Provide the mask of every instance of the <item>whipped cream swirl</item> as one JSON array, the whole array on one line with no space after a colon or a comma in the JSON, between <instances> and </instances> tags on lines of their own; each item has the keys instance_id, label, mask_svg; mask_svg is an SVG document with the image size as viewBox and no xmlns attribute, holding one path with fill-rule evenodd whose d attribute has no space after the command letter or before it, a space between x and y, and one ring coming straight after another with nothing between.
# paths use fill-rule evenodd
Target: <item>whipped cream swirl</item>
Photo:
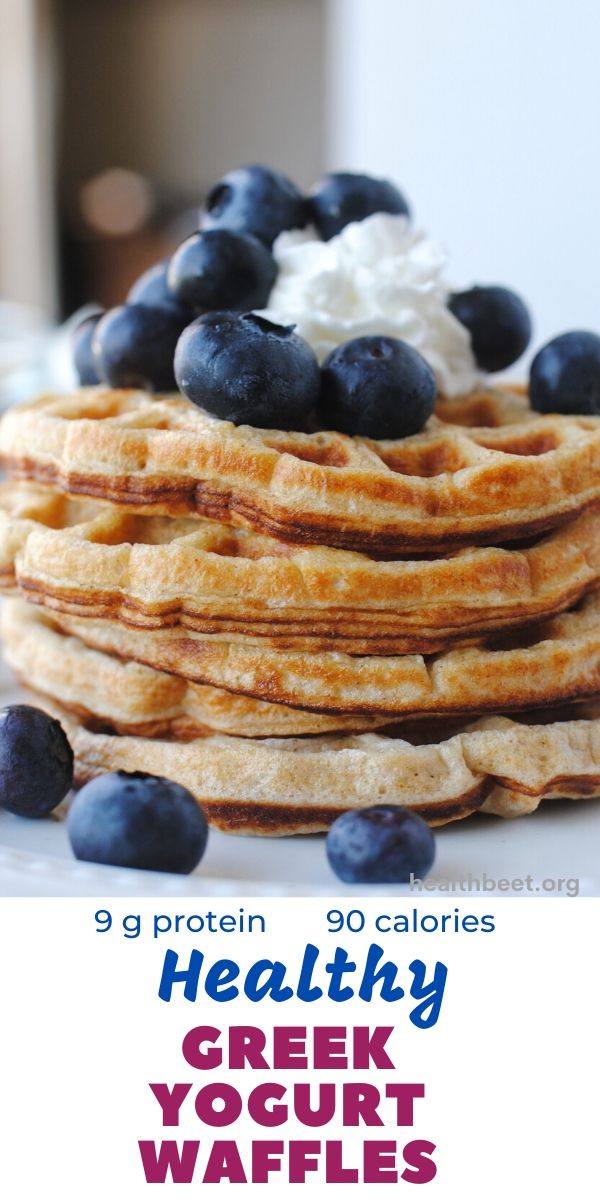
<instances>
[{"instance_id":1,"label":"whipped cream swirl","mask_svg":"<svg viewBox=\"0 0 600 1200\"><path fill-rule=\"evenodd\" d=\"M355 337L377 334L402 338L422 354L435 373L440 391L450 396L470 391L481 379L473 356L469 334L446 307L450 289L442 278L447 256L442 245L421 231L412 229L406 216L376 214L360 222L351 223L327 243L319 240L312 229L281 233L272 248L280 271L262 315L278 324L295 324L297 332L311 344L320 361L336 346Z\"/></svg>"}]
</instances>

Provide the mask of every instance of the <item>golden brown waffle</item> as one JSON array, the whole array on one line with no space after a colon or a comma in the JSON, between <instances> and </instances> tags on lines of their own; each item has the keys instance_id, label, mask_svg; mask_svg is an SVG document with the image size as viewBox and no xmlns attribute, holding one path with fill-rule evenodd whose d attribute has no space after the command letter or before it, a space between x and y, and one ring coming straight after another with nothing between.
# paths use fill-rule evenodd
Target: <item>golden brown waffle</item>
<instances>
[{"instance_id":1,"label":"golden brown waffle","mask_svg":"<svg viewBox=\"0 0 600 1200\"><path fill-rule=\"evenodd\" d=\"M600 513L586 513L531 545L518 549L479 548L459 550L443 558L381 561L354 552L318 547L293 547L272 538L207 520L133 515L119 508L70 498L32 483L0 485L0 587L7 592L17 587L27 599L71 614L116 619L141 628L181 627L227 640L262 644L267 637L271 648L319 651L335 648L350 654L434 653L453 643L474 641L493 631L561 611L600 581Z\"/></svg>"},{"instance_id":2,"label":"golden brown waffle","mask_svg":"<svg viewBox=\"0 0 600 1200\"><path fill-rule=\"evenodd\" d=\"M174 515L194 513L246 525L291 541L391 553L512 540L551 528L600 501L600 418L535 414L524 397L512 392L488 392L441 404L423 432L403 440L377 442L328 432L307 434L238 427L208 416L180 396L156 397L139 392L99 388L63 395L50 395L6 413L0 427L0 456L10 474L55 485L62 491L110 500L134 510Z\"/></svg>"},{"instance_id":3,"label":"golden brown waffle","mask_svg":"<svg viewBox=\"0 0 600 1200\"><path fill-rule=\"evenodd\" d=\"M93 647L170 672L197 683L207 684L240 694L321 713L379 715L394 718L428 717L515 710L586 699L600 695L600 590L590 594L576 609L529 628L523 628L489 645L469 647L426 658L421 655L352 657L339 652L307 653L271 649L266 640L262 647L229 643L179 629L143 630L128 628L115 621L76 617L55 612L55 623Z\"/></svg>"},{"instance_id":4,"label":"golden brown waffle","mask_svg":"<svg viewBox=\"0 0 600 1200\"><path fill-rule=\"evenodd\" d=\"M233 694L214 687L191 684L175 676L91 649L77 638L59 633L48 617L30 606L17 601L7 601L2 605L1 628L5 658L21 682L57 701L67 710L90 725L115 732L186 740L213 731L248 737L279 737L311 735L328 732L357 731L377 728L387 724L387 718L318 714Z\"/></svg>"},{"instance_id":5,"label":"golden brown waffle","mask_svg":"<svg viewBox=\"0 0 600 1200\"><path fill-rule=\"evenodd\" d=\"M298 739L287 738L258 741L215 734L186 743L95 733L55 702L33 693L34 700L62 721L75 753L77 781L84 781L107 770L141 770L168 777L186 786L202 805L211 823L226 831L271 835L325 831L340 812L379 803L402 804L423 816L435 826L481 811L512 818L535 810L543 798L586 798L600 795L600 709L591 709L588 718L538 725L523 724L503 718L485 720L437 743L416 744L379 734Z\"/></svg>"}]
</instances>

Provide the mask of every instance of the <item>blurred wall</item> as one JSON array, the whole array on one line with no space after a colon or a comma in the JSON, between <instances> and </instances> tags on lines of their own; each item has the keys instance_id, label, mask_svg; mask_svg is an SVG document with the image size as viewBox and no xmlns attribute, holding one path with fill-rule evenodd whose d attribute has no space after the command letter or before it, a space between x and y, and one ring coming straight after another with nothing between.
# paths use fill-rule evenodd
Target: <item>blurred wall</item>
<instances>
[{"instance_id":1,"label":"blurred wall","mask_svg":"<svg viewBox=\"0 0 600 1200\"><path fill-rule=\"evenodd\" d=\"M253 160L271 162L307 187L323 168L327 0L0 0L0 298L23 301L60 316L56 263L60 260L63 316L87 298L118 302L137 273L170 249L170 218L189 205L195 212L208 187L230 167ZM80 193L84 183L111 167L125 167L148 179L157 195L154 219L138 238L102 240L84 223Z\"/></svg>"},{"instance_id":2,"label":"blurred wall","mask_svg":"<svg viewBox=\"0 0 600 1200\"><path fill-rule=\"evenodd\" d=\"M54 192L54 156L53 123L55 86L52 0L0 0L0 298L32 305L46 312L54 312L56 305L56 230Z\"/></svg>"},{"instance_id":3,"label":"blurred wall","mask_svg":"<svg viewBox=\"0 0 600 1200\"><path fill-rule=\"evenodd\" d=\"M233 164L254 159L270 161L308 186L326 165L368 170L392 176L407 189L419 221L450 246L453 283L505 282L522 291L534 308L537 342L569 326L598 327L600 171L596 146L600 108L599 27L597 0L505 0L501 7L481 0L165 0L0 0L3 33L0 43L0 294L52 308L54 297L54 199L60 190L63 218L75 208L83 180L111 165L128 166L152 178L168 204L196 203L209 184ZM58 54L58 176L53 174L53 40Z\"/></svg>"},{"instance_id":4,"label":"blurred wall","mask_svg":"<svg viewBox=\"0 0 600 1200\"><path fill-rule=\"evenodd\" d=\"M325 60L325 0L54 0L60 61L60 100L57 112L61 242L61 288L63 313L68 313L90 298L106 306L121 302L133 281L145 268L171 252L180 239L197 226L197 209L210 185L233 166L250 161L267 161L308 185L322 168ZM148 182L154 197L150 219L127 236L105 237L82 212L85 183L113 168L127 168Z\"/></svg>"},{"instance_id":5,"label":"blurred wall","mask_svg":"<svg viewBox=\"0 0 600 1200\"><path fill-rule=\"evenodd\" d=\"M600 10L595 0L511 0L496 4L475 0L330 0L330 94L327 156L331 164L389 175L406 188L419 222L441 237L450 248L452 280L461 287L472 282L506 282L522 292L534 309L536 343L567 328L584 327L600 330L600 157L597 150L600 109Z\"/></svg>"},{"instance_id":6,"label":"blurred wall","mask_svg":"<svg viewBox=\"0 0 600 1200\"><path fill-rule=\"evenodd\" d=\"M57 0L62 51L61 166L64 178L85 176L112 164L131 166L149 175L163 187L197 200L224 171L243 162L265 159L309 185L322 166L325 0Z\"/></svg>"}]
</instances>

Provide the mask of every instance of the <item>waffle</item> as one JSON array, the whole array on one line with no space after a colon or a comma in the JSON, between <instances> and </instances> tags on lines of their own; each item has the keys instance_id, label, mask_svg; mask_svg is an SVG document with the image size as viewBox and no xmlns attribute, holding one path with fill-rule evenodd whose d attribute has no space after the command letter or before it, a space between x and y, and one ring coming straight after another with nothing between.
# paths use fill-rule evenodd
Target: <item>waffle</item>
<instances>
[{"instance_id":1,"label":"waffle","mask_svg":"<svg viewBox=\"0 0 600 1200\"><path fill-rule=\"evenodd\" d=\"M388 716L392 718L430 717L506 711L581 700L600 696L600 591L594 591L574 610L504 636L490 644L453 650L428 658L418 655L352 657L337 651L311 654L244 645L225 642L178 629L142 630L125 627L118 622L53 614L58 626L93 647L173 673L189 680L240 694L315 712Z\"/></svg>"},{"instance_id":2,"label":"waffle","mask_svg":"<svg viewBox=\"0 0 600 1200\"><path fill-rule=\"evenodd\" d=\"M180 781L195 794L212 822L224 830L276 835L324 830L341 811L378 802L401 803L416 810L433 824L442 824L481 811L514 817L535 809L543 797L580 797L600 795L600 706L586 706L579 718L540 723L530 715L517 722L502 718L483 719L452 734L447 721L438 725L439 732L345 734L332 732L309 738L283 736L260 739L206 732L202 692L174 678L129 661L114 659L55 629L50 618L20 601L10 601L3 606L2 629L8 659L32 691L32 699L61 719L75 752L79 783L105 770L144 770ZM255 724L264 735L268 727L268 711L277 705L255 704Z\"/></svg>"},{"instance_id":3,"label":"waffle","mask_svg":"<svg viewBox=\"0 0 600 1200\"><path fill-rule=\"evenodd\" d=\"M95 728L148 737L170 737L186 740L214 731L245 737L279 737L311 735L328 732L368 730L386 725L387 718L318 714L233 694L214 687L190 684L179 678L140 664L113 657L89 648L77 638L59 633L48 617L22 602L10 601L2 605L1 628L6 660L22 683L56 700L73 715Z\"/></svg>"},{"instance_id":4,"label":"waffle","mask_svg":"<svg viewBox=\"0 0 600 1200\"><path fill-rule=\"evenodd\" d=\"M513 392L486 392L441 404L423 432L402 440L379 442L327 432L306 434L239 427L210 417L179 396L160 397L99 387L65 395L49 395L7 413L0 428L0 457L11 475L51 484L70 494L98 497L138 511L172 515L200 514L276 534L285 540L391 554L511 540L552 528L600 501L600 418L536 414L529 409L526 398Z\"/></svg>"},{"instance_id":5,"label":"waffle","mask_svg":"<svg viewBox=\"0 0 600 1200\"><path fill-rule=\"evenodd\" d=\"M586 798L600 795L600 710L592 708L585 719L530 726L503 718L484 720L447 739L420 745L377 733L304 739L284 738L259 741L216 734L186 742L96 733L54 701L32 693L32 699L61 720L75 752L77 782L82 782L107 770L142 770L168 777L186 786L201 803L210 822L225 831L269 835L325 831L340 812L379 803L403 804L437 826L480 811L513 818L534 811L543 798Z\"/></svg>"},{"instance_id":6,"label":"waffle","mask_svg":"<svg viewBox=\"0 0 600 1200\"><path fill-rule=\"evenodd\" d=\"M314 651L337 649L349 654L435 653L453 643L474 641L491 632L563 610L600 582L600 513L586 513L531 545L516 549L482 548L460 550L441 558L382 562L354 552L318 547L292 547L266 536L204 519L142 516L87 500L73 500L36 484L23 483L0 486L0 587L7 592L17 587L28 600L71 614L114 619L143 628L181 627L235 642L262 644L267 637L272 648Z\"/></svg>"}]
</instances>

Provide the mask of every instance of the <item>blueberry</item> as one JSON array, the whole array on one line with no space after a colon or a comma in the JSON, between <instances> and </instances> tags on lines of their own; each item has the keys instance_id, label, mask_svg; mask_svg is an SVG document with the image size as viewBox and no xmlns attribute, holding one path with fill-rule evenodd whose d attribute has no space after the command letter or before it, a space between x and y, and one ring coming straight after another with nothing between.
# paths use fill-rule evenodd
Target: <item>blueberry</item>
<instances>
[{"instance_id":1,"label":"blueberry","mask_svg":"<svg viewBox=\"0 0 600 1200\"><path fill-rule=\"evenodd\" d=\"M308 221L306 201L298 189L285 175L261 165L250 165L241 167L225 175L210 191L201 214L201 226L203 230L225 229L252 234L270 248L278 235L284 230L304 227Z\"/></svg>"},{"instance_id":2,"label":"blueberry","mask_svg":"<svg viewBox=\"0 0 600 1200\"><path fill-rule=\"evenodd\" d=\"M389 181L355 173L342 172L325 175L315 186L309 198L309 209L312 220L324 240L328 240L339 233L350 222L360 221L371 215L381 212L393 214L411 215L408 204L402 193Z\"/></svg>"},{"instance_id":3,"label":"blueberry","mask_svg":"<svg viewBox=\"0 0 600 1200\"><path fill-rule=\"evenodd\" d=\"M485 371L495 372L508 367L519 359L529 344L532 328L529 312L520 297L509 289L499 286L475 286L469 290L451 295L448 302L448 307L455 317L466 327L470 334L473 353L478 365Z\"/></svg>"},{"instance_id":4,"label":"blueberry","mask_svg":"<svg viewBox=\"0 0 600 1200\"><path fill-rule=\"evenodd\" d=\"M337 876L346 883L409 883L411 875L423 879L430 870L435 858L435 843L432 831L424 820L407 808L390 805L379 805L344 813L334 821L326 837L326 852L330 865Z\"/></svg>"},{"instance_id":5,"label":"blueberry","mask_svg":"<svg viewBox=\"0 0 600 1200\"><path fill-rule=\"evenodd\" d=\"M185 323L176 314L166 309L137 304L129 304L109 310L98 323L92 340L93 354L102 375L111 386L117 388L142 388L159 391L170 391L175 389L173 362L176 344Z\"/></svg>"},{"instance_id":6,"label":"blueberry","mask_svg":"<svg viewBox=\"0 0 600 1200\"><path fill-rule=\"evenodd\" d=\"M400 339L377 335L356 338L335 348L324 361L321 373L321 396L318 411L319 422L326 428L378 439L394 439L408 436L420 430L433 412L436 395L436 383L432 370L420 354Z\"/></svg>"},{"instance_id":7,"label":"blueberry","mask_svg":"<svg viewBox=\"0 0 600 1200\"><path fill-rule=\"evenodd\" d=\"M92 338L97 325L103 313L96 313L86 318L75 327L71 335L71 346L74 366L81 386L90 386L99 384L101 380L97 364L94 360L92 349Z\"/></svg>"},{"instance_id":8,"label":"blueberry","mask_svg":"<svg viewBox=\"0 0 600 1200\"><path fill-rule=\"evenodd\" d=\"M180 245L171 259L168 274L169 285L178 300L198 313L210 310L225 310L245 311L266 306L277 272L275 260L265 245L255 237L225 229L216 229L193 234Z\"/></svg>"},{"instance_id":9,"label":"blueberry","mask_svg":"<svg viewBox=\"0 0 600 1200\"><path fill-rule=\"evenodd\" d=\"M299 429L318 400L320 376L317 360L310 346L289 327L277 325L254 313L243 314L219 312L205 314L186 328L178 342L175 358L175 373L179 387L189 399L215 416L241 424L280 429Z\"/></svg>"},{"instance_id":10,"label":"blueberry","mask_svg":"<svg viewBox=\"0 0 600 1200\"><path fill-rule=\"evenodd\" d=\"M205 851L208 834L206 818L192 794L184 787L168 779L140 772L119 771L101 775L87 783L77 794L70 808L67 819L67 830L75 856L82 860L116 866L188 874L197 866Z\"/></svg>"},{"instance_id":11,"label":"blueberry","mask_svg":"<svg viewBox=\"0 0 600 1200\"><path fill-rule=\"evenodd\" d=\"M167 271L169 264L169 258L154 265L145 271L135 282L130 289L126 299L127 304L139 304L156 308L164 308L175 313L183 323L189 322L193 316L179 301L172 292L167 282Z\"/></svg>"},{"instance_id":12,"label":"blueberry","mask_svg":"<svg viewBox=\"0 0 600 1200\"><path fill-rule=\"evenodd\" d=\"M73 752L60 723L38 708L28 705L18 704L0 710L0 805L9 811L22 816L34 818L47 816L64 798L72 785L73 777Z\"/></svg>"},{"instance_id":13,"label":"blueberry","mask_svg":"<svg viewBox=\"0 0 600 1200\"><path fill-rule=\"evenodd\" d=\"M529 393L532 407L541 413L556 412L567 414L583 414L600 415L600 337L592 332L582 331L571 331L554 338L539 350L531 365Z\"/></svg>"}]
</instances>

